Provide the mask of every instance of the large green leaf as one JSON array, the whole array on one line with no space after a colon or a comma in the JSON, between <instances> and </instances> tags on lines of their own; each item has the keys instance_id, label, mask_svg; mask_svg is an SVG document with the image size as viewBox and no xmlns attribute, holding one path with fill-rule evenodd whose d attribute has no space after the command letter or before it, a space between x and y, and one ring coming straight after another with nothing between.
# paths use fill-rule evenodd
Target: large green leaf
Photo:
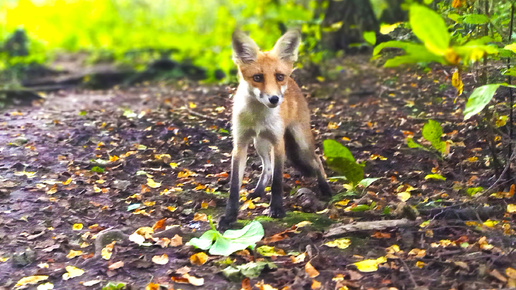
<instances>
[{"instance_id":1,"label":"large green leaf","mask_svg":"<svg viewBox=\"0 0 516 290\"><path fill-rule=\"evenodd\" d=\"M422 132L423 137L430 142L433 148L442 153L444 152L446 147L446 143L441 140L442 131L442 127L439 122L430 119L423 127Z\"/></svg>"},{"instance_id":2,"label":"large green leaf","mask_svg":"<svg viewBox=\"0 0 516 290\"><path fill-rule=\"evenodd\" d=\"M414 4L410 6L409 15L409 22L415 35L419 38L432 53L439 55L444 55L449 46L450 40L450 35L448 32L446 24L439 14L424 6L419 4Z\"/></svg>"},{"instance_id":3,"label":"large green leaf","mask_svg":"<svg viewBox=\"0 0 516 290\"><path fill-rule=\"evenodd\" d=\"M330 158L336 158L338 157L351 160L351 161L355 162L355 159L352 154L347 147L332 139L327 139L323 141L323 150L325 157Z\"/></svg>"},{"instance_id":4,"label":"large green leaf","mask_svg":"<svg viewBox=\"0 0 516 290\"><path fill-rule=\"evenodd\" d=\"M356 163L355 159L352 155L348 148L344 146L335 140L328 139L323 141L323 149L327 164L333 170L346 177L347 180L351 182L354 186L358 184L364 177L363 166Z\"/></svg>"},{"instance_id":5,"label":"large green leaf","mask_svg":"<svg viewBox=\"0 0 516 290\"><path fill-rule=\"evenodd\" d=\"M256 243L262 239L264 235L264 231L262 225L257 221L253 221L240 230L227 230L223 235L214 229L206 231L200 238L193 238L187 243L203 250L209 250L210 255L218 255L227 256L237 251L245 249L249 247L254 247Z\"/></svg>"},{"instance_id":6,"label":"large green leaf","mask_svg":"<svg viewBox=\"0 0 516 290\"><path fill-rule=\"evenodd\" d=\"M376 33L373 31L366 31L364 32L363 33L363 39L368 43L372 45L375 45L376 43Z\"/></svg>"},{"instance_id":7,"label":"large green leaf","mask_svg":"<svg viewBox=\"0 0 516 290\"><path fill-rule=\"evenodd\" d=\"M472 93L468 99L465 109L463 113L465 115L464 120L466 120L483 110L486 105L490 102L494 95L496 91L502 84L489 84L476 88Z\"/></svg>"},{"instance_id":8,"label":"large green leaf","mask_svg":"<svg viewBox=\"0 0 516 290\"><path fill-rule=\"evenodd\" d=\"M483 14L465 14L463 18L463 22L467 24L475 25L479 25L487 23L489 20L487 16Z\"/></svg>"}]
</instances>

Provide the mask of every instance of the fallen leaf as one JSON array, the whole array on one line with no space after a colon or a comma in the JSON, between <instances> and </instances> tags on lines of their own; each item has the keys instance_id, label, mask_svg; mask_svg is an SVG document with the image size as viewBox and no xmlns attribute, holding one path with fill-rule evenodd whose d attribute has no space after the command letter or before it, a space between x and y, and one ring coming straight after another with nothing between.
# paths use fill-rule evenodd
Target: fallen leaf
<instances>
[{"instance_id":1,"label":"fallen leaf","mask_svg":"<svg viewBox=\"0 0 516 290\"><path fill-rule=\"evenodd\" d=\"M509 267L507 267L505 272L508 277L512 279L516 279L516 269Z\"/></svg>"},{"instance_id":2,"label":"fallen leaf","mask_svg":"<svg viewBox=\"0 0 516 290\"><path fill-rule=\"evenodd\" d=\"M146 286L145 290L158 290L160 289L160 285L158 284L156 284L151 282Z\"/></svg>"},{"instance_id":3,"label":"fallen leaf","mask_svg":"<svg viewBox=\"0 0 516 290\"><path fill-rule=\"evenodd\" d=\"M306 252L303 253L298 255L294 257L295 256L291 256L291 259L294 264L300 263L305 261L307 254Z\"/></svg>"},{"instance_id":4,"label":"fallen leaf","mask_svg":"<svg viewBox=\"0 0 516 290\"><path fill-rule=\"evenodd\" d=\"M204 213L195 213L193 219L193 221L200 221L207 222L208 220L207 215Z\"/></svg>"},{"instance_id":5,"label":"fallen leaf","mask_svg":"<svg viewBox=\"0 0 516 290\"><path fill-rule=\"evenodd\" d=\"M156 182L151 178L147 178L147 185L152 188L158 188L162 185L160 184L162 183Z\"/></svg>"},{"instance_id":6,"label":"fallen leaf","mask_svg":"<svg viewBox=\"0 0 516 290\"><path fill-rule=\"evenodd\" d=\"M182 237L176 234L173 238L170 239L170 246L173 247L177 247L182 245Z\"/></svg>"},{"instance_id":7,"label":"fallen leaf","mask_svg":"<svg viewBox=\"0 0 516 290\"><path fill-rule=\"evenodd\" d=\"M312 280L311 289L315 289L313 290L320 289L321 287L321 282L320 282L316 280Z\"/></svg>"},{"instance_id":8,"label":"fallen leaf","mask_svg":"<svg viewBox=\"0 0 516 290\"><path fill-rule=\"evenodd\" d=\"M54 285L52 284L53 283L48 282L38 285L36 289L39 290L49 290L54 289Z\"/></svg>"},{"instance_id":9,"label":"fallen leaf","mask_svg":"<svg viewBox=\"0 0 516 290\"><path fill-rule=\"evenodd\" d=\"M83 224L81 223L75 223L72 228L75 232L76 231L82 230L83 226Z\"/></svg>"},{"instance_id":10,"label":"fallen leaf","mask_svg":"<svg viewBox=\"0 0 516 290\"><path fill-rule=\"evenodd\" d=\"M332 247L336 247L341 249L345 249L349 247L351 243L351 240L346 238L340 238L338 239L324 243L325 246Z\"/></svg>"},{"instance_id":11,"label":"fallen leaf","mask_svg":"<svg viewBox=\"0 0 516 290\"><path fill-rule=\"evenodd\" d=\"M159 265L166 265L169 261L168 255L167 254L163 254L161 255L156 255L152 257L152 262Z\"/></svg>"},{"instance_id":12,"label":"fallen leaf","mask_svg":"<svg viewBox=\"0 0 516 290\"><path fill-rule=\"evenodd\" d=\"M84 274L84 270L81 269L74 266L66 266L65 268L67 272L62 275L62 279L64 280L68 280L72 278L78 277Z\"/></svg>"},{"instance_id":13,"label":"fallen leaf","mask_svg":"<svg viewBox=\"0 0 516 290\"><path fill-rule=\"evenodd\" d=\"M200 252L190 256L190 262L194 265L202 265L206 263L208 261L209 257L206 253L202 252Z\"/></svg>"},{"instance_id":14,"label":"fallen leaf","mask_svg":"<svg viewBox=\"0 0 516 290\"><path fill-rule=\"evenodd\" d=\"M109 260L111 258L113 249L116 242L117 241L112 241L111 243L106 245L101 251L101 255L104 260Z\"/></svg>"},{"instance_id":15,"label":"fallen leaf","mask_svg":"<svg viewBox=\"0 0 516 290\"><path fill-rule=\"evenodd\" d=\"M108 269L112 271L120 268L124 266L124 262L123 261L119 261L109 265L108 268Z\"/></svg>"},{"instance_id":16,"label":"fallen leaf","mask_svg":"<svg viewBox=\"0 0 516 290\"><path fill-rule=\"evenodd\" d=\"M358 270L362 272L374 272L378 270L378 265L387 261L386 257L380 257L376 259L368 259L358 262L354 263Z\"/></svg>"},{"instance_id":17,"label":"fallen leaf","mask_svg":"<svg viewBox=\"0 0 516 290\"><path fill-rule=\"evenodd\" d=\"M155 231L159 229L163 229L165 225L165 221L166 219L164 218L160 220L155 223L152 228L154 232Z\"/></svg>"},{"instance_id":18,"label":"fallen leaf","mask_svg":"<svg viewBox=\"0 0 516 290\"><path fill-rule=\"evenodd\" d=\"M516 204L508 204L507 207L507 213L512 213L510 214L516 213Z\"/></svg>"},{"instance_id":19,"label":"fallen leaf","mask_svg":"<svg viewBox=\"0 0 516 290\"><path fill-rule=\"evenodd\" d=\"M264 281L263 280L259 282L254 285L260 290L277 290L277 288L275 288L268 284L264 284Z\"/></svg>"},{"instance_id":20,"label":"fallen leaf","mask_svg":"<svg viewBox=\"0 0 516 290\"><path fill-rule=\"evenodd\" d=\"M242 280L241 287L241 289L239 290L252 290L252 287L250 283L250 280L247 276L246 278Z\"/></svg>"},{"instance_id":21,"label":"fallen leaf","mask_svg":"<svg viewBox=\"0 0 516 290\"><path fill-rule=\"evenodd\" d=\"M19 280L14 287L19 287L27 285L32 285L36 284L40 282L48 279L48 276L44 275L34 275L36 276L31 276L25 277Z\"/></svg>"},{"instance_id":22,"label":"fallen leaf","mask_svg":"<svg viewBox=\"0 0 516 290\"><path fill-rule=\"evenodd\" d=\"M317 277L319 274L319 272L312 266L310 262L307 262L305 265L305 271L311 279L312 278Z\"/></svg>"},{"instance_id":23,"label":"fallen leaf","mask_svg":"<svg viewBox=\"0 0 516 290\"><path fill-rule=\"evenodd\" d=\"M83 255L82 254L83 252L79 250L70 250L70 251L67 255L66 257L69 259L71 259L77 256Z\"/></svg>"}]
</instances>

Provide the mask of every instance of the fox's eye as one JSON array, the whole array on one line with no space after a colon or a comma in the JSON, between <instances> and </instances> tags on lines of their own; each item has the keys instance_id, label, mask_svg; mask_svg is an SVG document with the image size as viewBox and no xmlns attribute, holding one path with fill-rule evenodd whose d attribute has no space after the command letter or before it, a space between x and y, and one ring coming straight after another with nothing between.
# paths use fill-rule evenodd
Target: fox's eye
<instances>
[{"instance_id":1,"label":"fox's eye","mask_svg":"<svg viewBox=\"0 0 516 290\"><path fill-rule=\"evenodd\" d=\"M254 75L253 76L253 80L256 82L262 82L263 80L263 74L256 74Z\"/></svg>"},{"instance_id":2,"label":"fox's eye","mask_svg":"<svg viewBox=\"0 0 516 290\"><path fill-rule=\"evenodd\" d=\"M277 81L281 81L280 82L284 80L285 75L281 74L276 74L276 77Z\"/></svg>"}]
</instances>

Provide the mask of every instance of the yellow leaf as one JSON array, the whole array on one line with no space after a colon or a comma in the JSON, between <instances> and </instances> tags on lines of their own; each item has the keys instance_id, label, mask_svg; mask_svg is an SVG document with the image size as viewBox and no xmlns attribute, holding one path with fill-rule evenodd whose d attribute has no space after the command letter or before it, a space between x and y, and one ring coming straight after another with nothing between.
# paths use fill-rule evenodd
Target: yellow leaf
<instances>
[{"instance_id":1,"label":"yellow leaf","mask_svg":"<svg viewBox=\"0 0 516 290\"><path fill-rule=\"evenodd\" d=\"M508 204L507 207L507 213L516 213L516 204Z\"/></svg>"},{"instance_id":2,"label":"yellow leaf","mask_svg":"<svg viewBox=\"0 0 516 290\"><path fill-rule=\"evenodd\" d=\"M171 163L170 164L171 168L173 168L173 169L178 167L178 164L173 162Z\"/></svg>"},{"instance_id":3,"label":"yellow leaf","mask_svg":"<svg viewBox=\"0 0 516 290\"><path fill-rule=\"evenodd\" d=\"M396 29L402 22L396 22L398 23L390 24L382 24L380 27L380 33L385 35L388 34Z\"/></svg>"},{"instance_id":4,"label":"yellow leaf","mask_svg":"<svg viewBox=\"0 0 516 290\"><path fill-rule=\"evenodd\" d=\"M462 94L463 90L463 83L460 74L458 70L457 70L453 73L452 78L452 86L454 86L456 88L457 92L457 96L459 96Z\"/></svg>"},{"instance_id":5,"label":"yellow leaf","mask_svg":"<svg viewBox=\"0 0 516 290\"><path fill-rule=\"evenodd\" d=\"M39 283L41 281L47 280L48 278L48 276L44 275L34 275L36 276L31 276L25 277L19 280L14 287L19 287L27 285L31 285Z\"/></svg>"},{"instance_id":6,"label":"yellow leaf","mask_svg":"<svg viewBox=\"0 0 516 290\"><path fill-rule=\"evenodd\" d=\"M101 255L103 259L108 260L111 258L113 249L116 242L117 241L112 241L111 243L106 245L101 251Z\"/></svg>"},{"instance_id":7,"label":"yellow leaf","mask_svg":"<svg viewBox=\"0 0 516 290\"><path fill-rule=\"evenodd\" d=\"M408 255L410 256L414 256L418 258L422 258L426 256L426 251L425 249L421 249L415 248L410 251L409 251Z\"/></svg>"},{"instance_id":8,"label":"yellow leaf","mask_svg":"<svg viewBox=\"0 0 516 290\"><path fill-rule=\"evenodd\" d=\"M160 285L159 284L151 283L153 282L149 283L146 287L145 290L158 290L160 289Z\"/></svg>"},{"instance_id":9,"label":"yellow leaf","mask_svg":"<svg viewBox=\"0 0 516 290\"><path fill-rule=\"evenodd\" d=\"M54 289L54 285L52 284L53 283L48 282L38 285L37 290L49 290Z\"/></svg>"},{"instance_id":10,"label":"yellow leaf","mask_svg":"<svg viewBox=\"0 0 516 290\"><path fill-rule=\"evenodd\" d=\"M255 284L255 288L256 287L260 290L277 290L277 288L275 288L268 284L264 284L264 281L263 280Z\"/></svg>"},{"instance_id":11,"label":"yellow leaf","mask_svg":"<svg viewBox=\"0 0 516 290\"><path fill-rule=\"evenodd\" d=\"M312 224L312 222L308 221L303 221L298 223L294 226L297 228L301 228Z\"/></svg>"},{"instance_id":12,"label":"yellow leaf","mask_svg":"<svg viewBox=\"0 0 516 290\"><path fill-rule=\"evenodd\" d=\"M109 160L110 162L114 162L118 160L120 158L118 156L114 155L113 156L109 156Z\"/></svg>"},{"instance_id":13,"label":"yellow leaf","mask_svg":"<svg viewBox=\"0 0 516 290\"><path fill-rule=\"evenodd\" d=\"M339 124L335 122L329 122L328 125L328 129L337 129L339 128Z\"/></svg>"},{"instance_id":14,"label":"yellow leaf","mask_svg":"<svg viewBox=\"0 0 516 290\"><path fill-rule=\"evenodd\" d=\"M345 249L349 247L351 243L351 240L346 238L340 238L338 239L324 243L324 245L328 246L329 247L336 247L341 249Z\"/></svg>"},{"instance_id":15,"label":"yellow leaf","mask_svg":"<svg viewBox=\"0 0 516 290\"><path fill-rule=\"evenodd\" d=\"M79 250L75 251L77 250L70 250L69 254L66 257L69 259L73 258L77 256L82 255L83 252Z\"/></svg>"},{"instance_id":16,"label":"yellow leaf","mask_svg":"<svg viewBox=\"0 0 516 290\"><path fill-rule=\"evenodd\" d=\"M206 263L208 261L209 257L206 253L202 252L200 252L190 256L190 262L194 265L202 265Z\"/></svg>"},{"instance_id":17,"label":"yellow leaf","mask_svg":"<svg viewBox=\"0 0 516 290\"><path fill-rule=\"evenodd\" d=\"M83 226L83 224L81 223L75 223L72 228L73 230L77 231L82 230Z\"/></svg>"},{"instance_id":18,"label":"yellow leaf","mask_svg":"<svg viewBox=\"0 0 516 290\"><path fill-rule=\"evenodd\" d=\"M166 254L164 254L160 256L158 255L156 255L152 257L152 262L159 265L166 265L169 261L168 255Z\"/></svg>"},{"instance_id":19,"label":"yellow leaf","mask_svg":"<svg viewBox=\"0 0 516 290\"><path fill-rule=\"evenodd\" d=\"M192 109L197 107L197 105L195 103L191 102L189 102L189 108L191 108Z\"/></svg>"},{"instance_id":20,"label":"yellow leaf","mask_svg":"<svg viewBox=\"0 0 516 290\"><path fill-rule=\"evenodd\" d=\"M311 279L312 278L317 277L319 274L319 272L312 266L310 262L307 262L305 266L305 271Z\"/></svg>"},{"instance_id":21,"label":"yellow leaf","mask_svg":"<svg viewBox=\"0 0 516 290\"><path fill-rule=\"evenodd\" d=\"M81 269L74 266L66 266L65 268L67 272L62 275L63 280L67 280L73 278L78 277L84 274L84 270Z\"/></svg>"},{"instance_id":22,"label":"yellow leaf","mask_svg":"<svg viewBox=\"0 0 516 290\"><path fill-rule=\"evenodd\" d=\"M497 224L499 223L499 221L491 220L489 219L483 223L484 225L484 226L492 228L493 227Z\"/></svg>"},{"instance_id":23,"label":"yellow leaf","mask_svg":"<svg viewBox=\"0 0 516 290\"><path fill-rule=\"evenodd\" d=\"M510 50L515 53L516 53L516 43L511 43L513 44L506 45L504 48L504 49L509 50Z\"/></svg>"},{"instance_id":24,"label":"yellow leaf","mask_svg":"<svg viewBox=\"0 0 516 290\"><path fill-rule=\"evenodd\" d=\"M507 276L512 279L516 279L516 269L509 267L505 269L507 270L505 271Z\"/></svg>"},{"instance_id":25,"label":"yellow leaf","mask_svg":"<svg viewBox=\"0 0 516 290\"><path fill-rule=\"evenodd\" d=\"M402 192L401 192L397 194L397 197L402 201L407 201L411 196L410 192L406 191Z\"/></svg>"},{"instance_id":26,"label":"yellow leaf","mask_svg":"<svg viewBox=\"0 0 516 290\"><path fill-rule=\"evenodd\" d=\"M427 264L421 261L417 261L416 264L417 267L422 268Z\"/></svg>"},{"instance_id":27,"label":"yellow leaf","mask_svg":"<svg viewBox=\"0 0 516 290\"><path fill-rule=\"evenodd\" d=\"M64 180L63 185L67 185L71 183L72 179L71 177L69 178L65 181Z\"/></svg>"},{"instance_id":28,"label":"yellow leaf","mask_svg":"<svg viewBox=\"0 0 516 290\"><path fill-rule=\"evenodd\" d=\"M151 178L147 178L147 185L152 188L159 188L161 185L161 183L156 182Z\"/></svg>"},{"instance_id":29,"label":"yellow leaf","mask_svg":"<svg viewBox=\"0 0 516 290\"><path fill-rule=\"evenodd\" d=\"M207 222L208 220L207 215L204 213L195 213L193 219L193 221L200 221Z\"/></svg>"},{"instance_id":30,"label":"yellow leaf","mask_svg":"<svg viewBox=\"0 0 516 290\"><path fill-rule=\"evenodd\" d=\"M374 272L378 270L378 265L387 261L386 257L380 257L377 259L368 259L358 262L354 263L358 270L362 272Z\"/></svg>"}]
</instances>

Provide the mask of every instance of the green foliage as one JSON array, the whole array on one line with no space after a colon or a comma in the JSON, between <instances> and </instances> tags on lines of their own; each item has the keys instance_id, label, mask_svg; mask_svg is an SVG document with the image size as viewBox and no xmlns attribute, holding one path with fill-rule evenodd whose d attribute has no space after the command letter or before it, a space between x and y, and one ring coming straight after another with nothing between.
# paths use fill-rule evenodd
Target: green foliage
<instances>
[{"instance_id":1,"label":"green foliage","mask_svg":"<svg viewBox=\"0 0 516 290\"><path fill-rule=\"evenodd\" d=\"M377 57L382 50L386 48L400 48L405 51L405 55L395 57L390 59L385 63L385 67L391 67L398 66L402 64L423 63L435 62L443 64L447 64L456 66L460 64L467 65L480 59L489 54L496 54L500 51L497 47L484 44L491 39L482 39L472 40L462 45L451 45L451 36L443 19L438 13L420 4L411 4L409 14L409 22L413 32L423 45L415 43L398 41L391 41L379 44L373 51L373 57Z\"/></svg>"},{"instance_id":2,"label":"green foliage","mask_svg":"<svg viewBox=\"0 0 516 290\"><path fill-rule=\"evenodd\" d=\"M91 170L93 172L102 173L106 170L104 168L97 166L93 166Z\"/></svg>"},{"instance_id":3,"label":"green foliage","mask_svg":"<svg viewBox=\"0 0 516 290\"><path fill-rule=\"evenodd\" d=\"M501 86L505 86L509 87L516 88L516 86L513 86L502 83L498 84L490 84L479 87L474 90L468 99L467 104L466 102L466 107L463 113L464 115L464 121L470 118L483 110L487 104L491 101L497 89Z\"/></svg>"},{"instance_id":4,"label":"green foliage","mask_svg":"<svg viewBox=\"0 0 516 290\"><path fill-rule=\"evenodd\" d=\"M428 151L432 149L438 152L442 156L446 151L447 146L446 142L441 140L441 136L443 132L441 124L438 122L430 119L427 123L423 126L422 133L423 138L430 142L431 146L430 148L417 143L411 137L406 139L407 145L410 148L415 148L422 149Z\"/></svg>"},{"instance_id":5,"label":"green foliage","mask_svg":"<svg viewBox=\"0 0 516 290\"><path fill-rule=\"evenodd\" d=\"M366 31L363 33L363 37L365 41L371 45L375 45L376 43L376 33L373 31Z\"/></svg>"},{"instance_id":6,"label":"green foliage","mask_svg":"<svg viewBox=\"0 0 516 290\"><path fill-rule=\"evenodd\" d=\"M120 290L125 289L126 284L121 282L117 283L109 282L104 286L103 285L102 290Z\"/></svg>"},{"instance_id":7,"label":"green foliage","mask_svg":"<svg viewBox=\"0 0 516 290\"><path fill-rule=\"evenodd\" d=\"M328 139L323 141L323 150L326 161L329 167L334 170L340 174L345 176L347 180L351 183L353 187L357 185L364 177L363 165L357 163L348 148L344 146L335 140Z\"/></svg>"},{"instance_id":8,"label":"green foliage","mask_svg":"<svg viewBox=\"0 0 516 290\"><path fill-rule=\"evenodd\" d=\"M281 34L280 27L302 26L303 34L309 35L313 25L316 1L273 0L257 1L232 0L180 1L152 0L97 0L79 1L57 0L15 0L13 1L0 1L0 42L6 41L15 30L22 27L28 36L29 55L15 57L0 53L0 69L19 63L41 63L52 58L56 51L89 52L89 61L113 59L120 63L134 67L141 68L151 60L170 57L178 61L191 61L194 65L207 68L213 78L215 69L222 69L227 75L234 66L231 57L230 35L236 27L251 32L253 38L265 49L270 49ZM317 41L311 41L310 46Z\"/></svg>"},{"instance_id":9,"label":"green foliage","mask_svg":"<svg viewBox=\"0 0 516 290\"><path fill-rule=\"evenodd\" d=\"M425 176L425 180L432 179L437 180L441 180L445 181L446 179L445 177L439 174L429 174Z\"/></svg>"},{"instance_id":10,"label":"green foliage","mask_svg":"<svg viewBox=\"0 0 516 290\"><path fill-rule=\"evenodd\" d=\"M470 188L466 188L468 189L466 191L467 195L471 196L475 195L475 194L483 191L483 187L474 187Z\"/></svg>"},{"instance_id":11,"label":"green foliage","mask_svg":"<svg viewBox=\"0 0 516 290\"><path fill-rule=\"evenodd\" d=\"M269 269L274 269L278 267L274 263L266 261L258 261L256 262L250 262L242 265L234 266L229 266L222 270L222 274L227 278L232 281L240 281L246 277L251 278L257 278L266 267Z\"/></svg>"},{"instance_id":12,"label":"green foliage","mask_svg":"<svg viewBox=\"0 0 516 290\"><path fill-rule=\"evenodd\" d=\"M409 15L409 23L414 33L424 44L429 51L437 55L444 55L450 44L450 36L444 21L436 12L422 5L414 4L410 6Z\"/></svg>"},{"instance_id":13,"label":"green foliage","mask_svg":"<svg viewBox=\"0 0 516 290\"><path fill-rule=\"evenodd\" d=\"M264 235L264 230L260 222L254 221L250 223L240 230L227 230L222 234L216 230L210 219L211 230L206 231L200 238L193 238L187 243L190 245L203 250L209 250L209 254L227 256L237 251L245 249L249 247L254 247L256 243L262 239Z\"/></svg>"}]
</instances>

